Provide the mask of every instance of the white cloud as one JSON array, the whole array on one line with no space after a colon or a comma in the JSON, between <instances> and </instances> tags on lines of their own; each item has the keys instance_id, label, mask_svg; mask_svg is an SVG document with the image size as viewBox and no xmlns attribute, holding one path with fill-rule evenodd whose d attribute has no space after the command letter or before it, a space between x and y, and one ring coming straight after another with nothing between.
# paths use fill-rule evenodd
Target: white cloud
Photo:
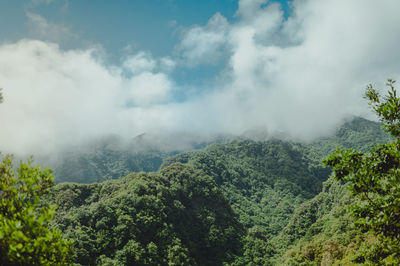
<instances>
[{"instance_id":1,"label":"white cloud","mask_svg":"<svg viewBox=\"0 0 400 266\"><path fill-rule=\"evenodd\" d=\"M254 18L256 14L260 11L260 6L263 4L265 4L269 1L267 0L240 0L238 4L238 8L237 15L239 15L243 17L245 19L250 19Z\"/></svg>"},{"instance_id":2,"label":"white cloud","mask_svg":"<svg viewBox=\"0 0 400 266\"><path fill-rule=\"evenodd\" d=\"M171 90L172 90L172 83L165 74L161 73L156 73L144 72L130 79L127 87L130 88L130 94L132 98L135 105L140 106L146 106L150 105L164 102L167 100Z\"/></svg>"},{"instance_id":3,"label":"white cloud","mask_svg":"<svg viewBox=\"0 0 400 266\"><path fill-rule=\"evenodd\" d=\"M317 0L293 1L293 16L284 21L283 14L278 5L263 1L240 0L237 14L240 20L225 27L226 31L225 46L230 47L229 64L224 71L226 78L221 91L212 96L217 98L220 129L238 133L247 128L262 127L278 132L283 131L296 138L305 139L328 133L347 116L367 113L366 103L362 99L363 89L370 82L378 82L382 84L387 77L399 77L400 53L396 47L400 40L400 17L395 13L400 7L400 2L389 0L382 1L338 0L316 1ZM187 50L187 54L196 53L196 59L206 56L209 50L202 50L202 40L196 40L197 46L193 46L193 51ZM213 32L219 30L208 25L203 28L195 28L197 32ZM207 40L207 35L197 34L197 38Z\"/></svg>"},{"instance_id":4,"label":"white cloud","mask_svg":"<svg viewBox=\"0 0 400 266\"><path fill-rule=\"evenodd\" d=\"M205 27L195 26L183 32L182 40L178 48L179 53L181 53L187 65L195 65L203 63L215 63L223 54L225 52L223 48L226 43L228 24L227 19L218 13L210 19Z\"/></svg>"},{"instance_id":5,"label":"white cloud","mask_svg":"<svg viewBox=\"0 0 400 266\"><path fill-rule=\"evenodd\" d=\"M99 137L105 134L114 133L129 137L146 132L164 134L181 131L203 135L218 133L240 134L251 129L266 129L273 133L282 132L293 138L308 139L328 133L349 115L370 114L362 95L365 87L370 81L381 87L387 77L399 80L400 58L400 16L396 13L400 8L400 2L393 0L294 0L292 16L286 21L278 5L270 5L265 1L249 1L241 0L239 4L238 18L230 24L221 14L214 15L204 27L195 26L186 31L179 48L187 65L193 66L199 63L214 63L219 57L225 57L227 63L214 86L201 96L193 96L181 103L174 102L175 83L170 74L178 59L173 57L155 58L148 52L139 52L130 56L119 66L107 66L96 55L96 49L76 50L62 50L57 45L46 42L27 40L0 46L0 80L5 100L0 106L2 125L0 132L0 150L7 152L26 153L52 151L87 138Z\"/></svg>"},{"instance_id":6,"label":"white cloud","mask_svg":"<svg viewBox=\"0 0 400 266\"><path fill-rule=\"evenodd\" d=\"M150 53L142 52L140 52L135 55L128 58L124 61L123 66L131 72L135 74L136 73L140 73L146 71L153 71L156 67L156 62L152 57Z\"/></svg>"},{"instance_id":7,"label":"white cloud","mask_svg":"<svg viewBox=\"0 0 400 266\"><path fill-rule=\"evenodd\" d=\"M129 56L124 60L123 64L123 68L129 72L133 74L139 74L143 72L170 72L175 68L176 64L174 60L169 57L163 57L158 59L154 59L150 52L139 51L139 52L131 56Z\"/></svg>"},{"instance_id":8,"label":"white cloud","mask_svg":"<svg viewBox=\"0 0 400 266\"><path fill-rule=\"evenodd\" d=\"M71 30L65 26L61 24L55 24L50 22L46 20L46 18L38 14L33 13L29 12L26 12L26 16L27 16L29 20L28 25L30 29L31 35L36 38L47 41L57 42L59 43L64 42L68 42L76 39L77 35L71 32Z\"/></svg>"},{"instance_id":9,"label":"white cloud","mask_svg":"<svg viewBox=\"0 0 400 266\"><path fill-rule=\"evenodd\" d=\"M0 106L0 112L2 119L2 129L0 133L0 151L19 153L50 152L69 145L76 143L85 138L100 137L105 134L116 133L124 133L131 137L153 129L153 124L165 126L165 120L168 115L166 111L154 115L155 110L161 110L163 107L157 107L158 103L169 97L171 82L165 74L145 71L127 78L121 75L122 71L117 68L108 68L95 58L93 50L79 50L63 51L56 45L38 41L23 40L17 43L0 46L0 80L4 90L5 101ZM155 116L158 121L152 121ZM137 104L132 107L131 102Z\"/></svg>"}]
</instances>

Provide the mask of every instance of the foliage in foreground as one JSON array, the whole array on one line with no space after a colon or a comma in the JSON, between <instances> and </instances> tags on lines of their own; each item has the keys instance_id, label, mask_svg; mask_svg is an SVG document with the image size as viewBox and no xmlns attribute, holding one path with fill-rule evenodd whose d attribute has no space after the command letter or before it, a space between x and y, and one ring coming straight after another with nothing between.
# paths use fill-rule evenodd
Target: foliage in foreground
<instances>
[{"instance_id":1,"label":"foliage in foreground","mask_svg":"<svg viewBox=\"0 0 400 266\"><path fill-rule=\"evenodd\" d=\"M62 238L61 231L49 228L49 223L52 219L55 211L55 206L47 204L40 205L38 198L48 192L53 185L53 177L50 170L44 169L38 166L32 166L30 161L20 164L18 169L14 170L11 157L6 156L0 165L0 265L68 265L72 251L72 242Z\"/></svg>"},{"instance_id":2,"label":"foliage in foreground","mask_svg":"<svg viewBox=\"0 0 400 266\"><path fill-rule=\"evenodd\" d=\"M388 80L389 91L387 96L383 98L369 85L365 96L370 100L370 105L380 118L384 125L384 129L396 138L392 143L374 146L371 152L365 153L353 150L338 150L331 156L326 159L326 164L333 167L334 177L339 180L349 181L349 190L359 201L351 205L351 210L356 220L355 224L363 230L369 232L378 239L373 245L365 245L360 251L355 259L356 262L384 265L400 265L400 259L400 99L396 95L393 80Z\"/></svg>"}]
</instances>

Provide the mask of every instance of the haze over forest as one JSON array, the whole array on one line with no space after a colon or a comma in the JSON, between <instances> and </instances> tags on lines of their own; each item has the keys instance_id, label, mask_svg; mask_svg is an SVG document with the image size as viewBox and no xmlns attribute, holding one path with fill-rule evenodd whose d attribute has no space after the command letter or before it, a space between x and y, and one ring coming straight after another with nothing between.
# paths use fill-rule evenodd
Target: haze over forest
<instances>
[{"instance_id":1,"label":"haze over forest","mask_svg":"<svg viewBox=\"0 0 400 266\"><path fill-rule=\"evenodd\" d=\"M217 1L185 2L175 0L162 2L154 1L124 3L88 2L53 0L33 0L29 1L4 1L1 8L0 69L0 82L5 100L0 107L2 126L0 133L0 151L20 155L47 154L91 140L114 134L129 140L143 133L154 136L186 136L201 141L217 134L240 135L255 131L281 135L298 140L308 140L331 134L347 119L354 116L372 117L362 96L366 85L372 83L378 88L383 88L383 81L389 77L398 80L400 29L400 2L395 0L335 0L269 1L263 0ZM5 23L11 16L15 17L15 23Z\"/></svg>"}]
</instances>

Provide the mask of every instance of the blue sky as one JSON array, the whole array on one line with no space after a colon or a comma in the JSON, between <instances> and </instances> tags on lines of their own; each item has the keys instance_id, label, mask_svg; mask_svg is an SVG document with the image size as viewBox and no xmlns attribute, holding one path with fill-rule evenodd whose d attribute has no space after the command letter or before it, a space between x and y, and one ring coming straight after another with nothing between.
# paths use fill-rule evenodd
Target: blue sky
<instances>
[{"instance_id":1,"label":"blue sky","mask_svg":"<svg viewBox=\"0 0 400 266\"><path fill-rule=\"evenodd\" d=\"M235 15L238 8L238 0L122 0L118 1L102 0L90 0L86 1L76 0L1 0L0 19L0 42L13 42L23 38L31 38L57 42L60 46L66 49L89 47L95 45L100 45L107 54L107 60L117 64L125 57L127 52L143 50L149 51L154 57L167 56L174 53L184 30L197 25L205 25L210 18L216 13L221 13L230 23L239 19ZM200 65L189 68L177 68L173 75L175 81L183 86L204 85L209 84L224 65L218 64L207 66ZM55 38L50 34L38 34L32 30L32 22L27 14L39 15L45 19L47 23L64 26L71 34L65 38ZM263 4L268 5L273 2L279 2L286 17L290 14L289 1L279 0ZM180 92L175 98L180 99L184 96Z\"/></svg>"},{"instance_id":2,"label":"blue sky","mask_svg":"<svg viewBox=\"0 0 400 266\"><path fill-rule=\"evenodd\" d=\"M0 19L0 41L13 41L33 35L29 32L29 19L26 15L27 12L37 14L42 16L51 23L64 25L77 34L77 38L61 45L69 48L82 46L94 43L100 44L112 55L120 54L122 49L127 46L131 46L136 49L143 49L151 51L155 56L162 56L171 53L179 39L181 29L196 25L203 25L207 23L208 19L218 12L224 16L230 21L234 21L238 4L236 0L204 0L200 1L192 0L121 0L117 1L103 0L89 0L85 1L77 0L1 0ZM289 12L288 1L272 1L280 2L285 12Z\"/></svg>"},{"instance_id":3,"label":"blue sky","mask_svg":"<svg viewBox=\"0 0 400 266\"><path fill-rule=\"evenodd\" d=\"M143 133L168 136L183 133L203 139L214 134L250 135L254 132L266 132L270 135L300 140L308 140L331 134L344 121L353 116L371 117L368 106L362 96L366 85L370 83L383 90L386 78L400 79L400 52L398 48L400 41L400 0L294 0L287 2L260 0L204 0L200 1L178 0L107 1L59 0L0 0L0 85L3 89L5 101L0 106L0 112L4 126L0 132L0 151L30 155L34 151L49 152L110 134L120 135L128 139Z\"/></svg>"}]
</instances>

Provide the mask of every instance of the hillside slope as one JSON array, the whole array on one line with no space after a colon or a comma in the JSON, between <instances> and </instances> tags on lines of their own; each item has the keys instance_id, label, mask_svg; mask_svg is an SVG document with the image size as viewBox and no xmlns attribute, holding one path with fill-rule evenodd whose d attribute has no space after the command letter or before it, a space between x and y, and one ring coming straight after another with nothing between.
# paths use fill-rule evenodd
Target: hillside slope
<instances>
[{"instance_id":1,"label":"hillside slope","mask_svg":"<svg viewBox=\"0 0 400 266\"><path fill-rule=\"evenodd\" d=\"M244 230L226 199L211 178L202 172L180 164L174 164L158 173L147 174L143 172L129 175L121 179L88 185L68 183L58 185L45 200L56 203L59 207L53 224L63 231L65 237L74 239L74 252L73 261L78 265L166 265L170 262L174 265L220 265L224 262L232 261L234 256L241 253L241 240Z\"/></svg>"},{"instance_id":2,"label":"hillside slope","mask_svg":"<svg viewBox=\"0 0 400 266\"><path fill-rule=\"evenodd\" d=\"M354 199L349 194L345 184L335 181L330 178L324 184L323 191L311 200L303 204L298 208L285 228L271 241L275 249L280 251L275 257L275 264L280 265L322 265L332 265L334 262L337 265L347 265L351 264L351 258L356 250L360 247L361 242L366 241L367 235L360 232L353 225L354 219L347 211L348 205L352 203Z\"/></svg>"},{"instance_id":3,"label":"hillside slope","mask_svg":"<svg viewBox=\"0 0 400 266\"><path fill-rule=\"evenodd\" d=\"M201 257L207 260L200 247L212 247L211 241L217 241L219 253L213 255L217 260L208 259L207 265L219 265L223 262L235 265L315 265L324 260L345 260L364 237L351 228L351 218L346 215L346 206L350 200L343 185L328 179L331 171L323 166L319 161L334 150L336 146L366 150L373 144L391 141L390 137L380 130L380 124L359 118L342 125L335 135L306 144L273 139L266 141L255 141L241 138L225 143L215 143L197 151L185 152L164 159L159 173L143 174L134 174L120 180L88 185L62 184L57 186L50 200L61 206L57 214L56 225L62 229L66 236L77 239L75 261L85 265L93 265L100 262L110 264L126 259L129 254L145 264L145 257L153 258L152 264L168 262L170 252L176 251L182 255L178 261L203 264ZM193 191L183 182L179 181L183 171L184 180L193 178L208 179L206 183L200 182ZM128 228L129 239L120 239L118 228ZM203 191L203 185L209 189L199 200L194 191ZM190 217L196 217L198 224L207 228L199 231ZM113 165L107 154L102 154L104 161ZM224 213L226 221L222 222L216 212ZM180 224L176 217L191 222ZM91 160L100 167L103 162ZM192 236L182 236L182 231ZM353 248L346 249L351 244Z\"/></svg>"}]
</instances>

